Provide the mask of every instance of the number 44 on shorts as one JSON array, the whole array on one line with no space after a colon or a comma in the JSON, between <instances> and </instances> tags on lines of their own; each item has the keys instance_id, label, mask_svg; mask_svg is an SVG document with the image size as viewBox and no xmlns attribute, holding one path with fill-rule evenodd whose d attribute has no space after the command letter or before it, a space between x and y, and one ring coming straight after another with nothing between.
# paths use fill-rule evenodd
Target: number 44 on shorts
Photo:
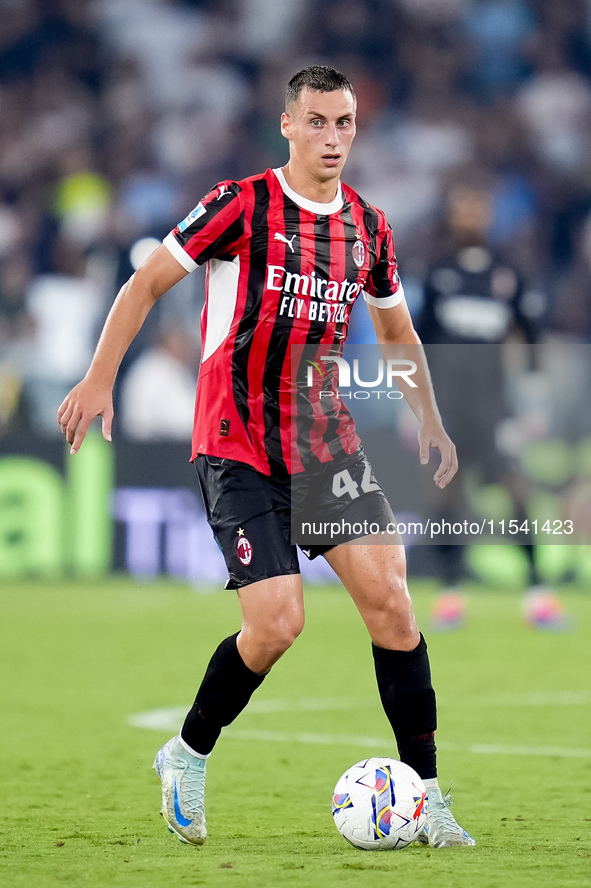
<instances>
[{"instance_id":1,"label":"number 44 on shorts","mask_svg":"<svg viewBox=\"0 0 591 888\"><path fill-rule=\"evenodd\" d=\"M355 481L348 469L337 472L333 477L332 490L333 495L339 498L345 495L349 495L352 500L357 498L361 495L359 488L361 488L361 492L368 493L381 490L380 485L376 482L371 480L371 476L372 470L370 465L366 465L360 485Z\"/></svg>"}]
</instances>

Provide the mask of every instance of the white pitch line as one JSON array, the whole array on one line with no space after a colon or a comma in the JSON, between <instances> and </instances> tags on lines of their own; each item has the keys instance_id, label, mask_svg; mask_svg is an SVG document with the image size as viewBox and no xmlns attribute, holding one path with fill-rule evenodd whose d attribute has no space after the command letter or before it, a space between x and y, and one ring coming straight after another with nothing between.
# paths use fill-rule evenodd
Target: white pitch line
<instances>
[{"instance_id":1,"label":"white pitch line","mask_svg":"<svg viewBox=\"0 0 591 888\"><path fill-rule=\"evenodd\" d=\"M343 745L387 750L391 750L394 742L393 737L386 738L358 735L347 735L307 732L291 732L260 730L249 730L230 727L224 731L224 737L235 740L335 746ZM438 742L438 747L441 751L476 755L537 756L576 758L591 758L591 749L584 748L477 743L465 747L452 744ZM276 713L286 711L328 711L360 708L356 698L302 698L294 700L265 700L253 701L248 710L252 714ZM158 709L130 715L128 723L139 728L177 732L186 714L186 706L179 706ZM582 696L577 696L574 703L573 696L579 692L565 692L564 699L570 698L570 705L582 705ZM548 702L540 703L541 693L532 692L532 702L520 705L552 705ZM516 699L521 695L506 695ZM364 702L368 706L366 698L358 698ZM564 702L557 705L568 705Z\"/></svg>"},{"instance_id":2,"label":"white pitch line","mask_svg":"<svg viewBox=\"0 0 591 888\"><path fill-rule=\"evenodd\" d=\"M371 708L376 705L377 694L375 700L367 696L335 697L324 698L320 697L315 697L267 699L256 699L251 701L248 706L248 711L252 713L271 713L289 711L346 711L361 708Z\"/></svg>"},{"instance_id":3,"label":"white pitch line","mask_svg":"<svg viewBox=\"0 0 591 888\"><path fill-rule=\"evenodd\" d=\"M157 709L133 714L128 717L128 723L135 727L151 730L167 730L178 731L183 722L187 712L187 706L177 706Z\"/></svg>"},{"instance_id":4,"label":"white pitch line","mask_svg":"<svg viewBox=\"0 0 591 888\"><path fill-rule=\"evenodd\" d=\"M394 741L393 737L388 739L356 735L336 735L320 733L300 732L293 733L276 731L244 730L228 728L224 731L224 735L232 739L243 740L251 740L267 742L275 742L320 745L348 745L387 749L392 747Z\"/></svg>"},{"instance_id":5,"label":"white pitch line","mask_svg":"<svg viewBox=\"0 0 591 888\"><path fill-rule=\"evenodd\" d=\"M470 705L490 706L523 707L554 706L582 706L591 705L591 691L526 691L522 692L485 695L474 701L470 701ZM453 702L445 700L446 705L465 705L465 700Z\"/></svg>"},{"instance_id":6,"label":"white pitch line","mask_svg":"<svg viewBox=\"0 0 591 888\"><path fill-rule=\"evenodd\" d=\"M271 714L285 712L314 711L346 711L379 707L377 700L359 696L352 697L319 698L311 697L288 699L257 699L250 701L247 711L247 715L258 714ZM176 729L182 723L187 711L187 706L179 706L155 709L131 715L127 721L134 726L147 729L161 730Z\"/></svg>"},{"instance_id":7,"label":"white pitch line","mask_svg":"<svg viewBox=\"0 0 591 888\"><path fill-rule=\"evenodd\" d=\"M556 757L583 758L591 758L591 749L566 747L520 746L515 746L500 744L475 744L467 748L466 752L474 754L493 755L541 756ZM438 743L438 747L447 750L447 746L443 747Z\"/></svg>"},{"instance_id":8,"label":"white pitch line","mask_svg":"<svg viewBox=\"0 0 591 888\"><path fill-rule=\"evenodd\" d=\"M333 745L348 745L387 750L392 748L394 741L393 737L386 738L352 735L337 735L302 732L294 733L269 731L229 729L224 730L224 737L239 740L266 742L275 742L295 744ZM503 744L474 744L467 747L437 742L438 750L446 752L456 752L480 755L504 755L591 758L591 749L562 747L525 746L525 745L514 746Z\"/></svg>"},{"instance_id":9,"label":"white pitch line","mask_svg":"<svg viewBox=\"0 0 591 888\"><path fill-rule=\"evenodd\" d=\"M461 706L480 707L499 707L582 706L591 705L591 692L583 691L562 691L558 692L536 691L528 691L515 693L492 694L473 697L449 698L444 695L438 697L439 707ZM285 712L298 712L368 710L374 709L379 712L379 704L376 696L334 697L325 698L317 697L265 699L254 699L248 704L247 715ZM186 706L162 708L134 714L129 717L129 723L137 727L158 730L176 729L183 719L187 710Z\"/></svg>"}]
</instances>

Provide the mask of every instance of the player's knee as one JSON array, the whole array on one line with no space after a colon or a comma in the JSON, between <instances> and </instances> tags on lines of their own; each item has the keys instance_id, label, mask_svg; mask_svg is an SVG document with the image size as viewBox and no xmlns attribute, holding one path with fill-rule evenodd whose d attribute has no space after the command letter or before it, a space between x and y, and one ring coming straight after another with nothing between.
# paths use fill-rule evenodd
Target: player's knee
<instances>
[{"instance_id":1,"label":"player's knee","mask_svg":"<svg viewBox=\"0 0 591 888\"><path fill-rule=\"evenodd\" d=\"M386 579L381 587L377 585L376 590L376 594L373 601L374 607L382 611L386 614L395 614L406 609L410 602L410 597L406 581L403 577L393 576Z\"/></svg>"},{"instance_id":2,"label":"player's knee","mask_svg":"<svg viewBox=\"0 0 591 888\"><path fill-rule=\"evenodd\" d=\"M267 619L251 623L247 627L243 627L244 645L247 649L250 659L256 663L255 671L264 671L272 666L292 645L303 629L304 621L303 614L295 613L276 615L268 615Z\"/></svg>"},{"instance_id":3,"label":"player's knee","mask_svg":"<svg viewBox=\"0 0 591 888\"><path fill-rule=\"evenodd\" d=\"M295 614L286 615L273 621L269 628L268 641L276 654L280 655L286 652L292 645L303 630L304 622L303 614Z\"/></svg>"},{"instance_id":4,"label":"player's knee","mask_svg":"<svg viewBox=\"0 0 591 888\"><path fill-rule=\"evenodd\" d=\"M392 578L389 582L387 588L374 600L372 617L373 631L371 632L373 641L380 646L401 650L412 650L418 642L418 635L409 592L404 578Z\"/></svg>"}]
</instances>

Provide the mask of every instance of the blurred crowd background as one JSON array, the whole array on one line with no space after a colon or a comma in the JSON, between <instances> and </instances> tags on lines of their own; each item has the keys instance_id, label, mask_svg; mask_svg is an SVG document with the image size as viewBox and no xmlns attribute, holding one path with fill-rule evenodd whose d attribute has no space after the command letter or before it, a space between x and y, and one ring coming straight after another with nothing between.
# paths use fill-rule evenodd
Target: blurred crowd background
<instances>
[{"instance_id":1,"label":"blurred crowd background","mask_svg":"<svg viewBox=\"0 0 591 888\"><path fill-rule=\"evenodd\" d=\"M334 65L351 77L359 99L359 131L344 179L387 213L394 231L403 282L413 315L419 316L430 266L449 248L448 197L459 184L478 188L490 202L486 225L486 241L524 280L523 311L538 340L589 343L591 336L591 4L588 0L243 0L0 0L0 435L31 428L39 435L58 435L55 410L71 386L86 372L101 325L119 288L155 244L221 179L243 177L286 162L289 151L278 130L285 83L301 67L314 63ZM117 390L119 432L137 439L189 438L199 353L199 314L203 299L203 276L197 271L160 302L124 361ZM365 305L357 306L354 337L364 340Z\"/></svg>"}]
</instances>

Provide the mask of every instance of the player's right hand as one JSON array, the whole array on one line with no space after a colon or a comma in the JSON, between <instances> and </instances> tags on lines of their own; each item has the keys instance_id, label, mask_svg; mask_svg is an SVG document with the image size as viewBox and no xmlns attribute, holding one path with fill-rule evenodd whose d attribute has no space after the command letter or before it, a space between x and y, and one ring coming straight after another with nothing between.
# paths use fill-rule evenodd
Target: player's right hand
<instances>
[{"instance_id":1,"label":"player's right hand","mask_svg":"<svg viewBox=\"0 0 591 888\"><path fill-rule=\"evenodd\" d=\"M110 443L112 439L111 434L112 422L114 413L111 388L98 386L90 380L86 378L76 385L66 397L58 409L57 418L66 439L71 446L70 453L75 454L79 449L86 435L92 420L97 416L102 416L102 436Z\"/></svg>"}]
</instances>

